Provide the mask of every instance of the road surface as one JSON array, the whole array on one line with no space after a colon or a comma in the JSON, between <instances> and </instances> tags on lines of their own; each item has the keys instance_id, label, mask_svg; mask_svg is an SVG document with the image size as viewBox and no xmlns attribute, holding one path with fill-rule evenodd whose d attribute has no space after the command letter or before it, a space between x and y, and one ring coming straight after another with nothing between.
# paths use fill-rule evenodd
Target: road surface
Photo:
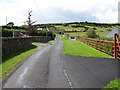
<instances>
[{"instance_id":1,"label":"road surface","mask_svg":"<svg viewBox=\"0 0 120 90\"><path fill-rule=\"evenodd\" d=\"M76 56L66 55L63 54L63 41L58 40L59 36L57 34L56 41L51 44L45 44L35 43L33 44L45 46L43 48L39 50L35 53L18 68L8 79L3 87L4 88L102 88L106 85L112 80L113 80L118 77L118 60L112 59L108 59L92 58Z\"/></svg>"}]
</instances>

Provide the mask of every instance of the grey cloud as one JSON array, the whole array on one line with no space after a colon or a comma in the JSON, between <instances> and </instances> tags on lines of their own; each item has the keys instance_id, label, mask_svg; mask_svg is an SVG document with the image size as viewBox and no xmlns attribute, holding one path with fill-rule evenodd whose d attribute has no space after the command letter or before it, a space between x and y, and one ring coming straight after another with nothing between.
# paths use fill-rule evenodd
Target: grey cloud
<instances>
[{"instance_id":1,"label":"grey cloud","mask_svg":"<svg viewBox=\"0 0 120 90\"><path fill-rule=\"evenodd\" d=\"M80 22L81 21L85 21L98 22L99 21L95 16L91 16L95 13L94 12L93 10L89 11L78 12L77 10L77 12L69 10L64 10L60 8L53 8L48 11L49 12L44 13L44 12L40 14L42 15L35 13L37 14L37 18L35 18L40 20L38 21L42 21L46 23L55 22L63 22L76 21Z\"/></svg>"}]
</instances>

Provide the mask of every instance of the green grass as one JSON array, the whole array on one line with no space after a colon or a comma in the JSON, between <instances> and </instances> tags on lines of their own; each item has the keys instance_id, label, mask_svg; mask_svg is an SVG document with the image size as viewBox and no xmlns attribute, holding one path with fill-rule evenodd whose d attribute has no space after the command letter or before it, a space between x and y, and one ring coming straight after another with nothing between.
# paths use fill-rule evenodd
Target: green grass
<instances>
[{"instance_id":1,"label":"green grass","mask_svg":"<svg viewBox=\"0 0 120 90\"><path fill-rule=\"evenodd\" d=\"M96 31L106 31L118 28L120 28L120 26L119 25L110 27L111 26L106 27L102 26L97 26L93 25L95 26L90 26L86 24L82 25L82 24L79 26L85 26L83 27L79 27L75 28L76 27L72 27L70 26L76 25L78 24L72 24L68 26L59 25L61 26L57 25L54 26L60 30L71 31L84 31L86 29L84 27L86 27L89 29L93 29L96 28Z\"/></svg>"},{"instance_id":2,"label":"green grass","mask_svg":"<svg viewBox=\"0 0 120 90\"><path fill-rule=\"evenodd\" d=\"M3 61L1 65L0 63L0 69L3 71L1 72L0 73L0 78L1 78L7 75L8 73L9 75L9 72L13 70L16 66L18 64L29 56L41 47L38 47L34 45L32 45L32 46L23 50L19 51L15 53L13 53L7 56L8 57L3 57L3 60L1 61Z\"/></svg>"},{"instance_id":3,"label":"green grass","mask_svg":"<svg viewBox=\"0 0 120 90\"><path fill-rule=\"evenodd\" d=\"M68 40L69 38L65 35L60 35L60 40Z\"/></svg>"},{"instance_id":4,"label":"green grass","mask_svg":"<svg viewBox=\"0 0 120 90\"><path fill-rule=\"evenodd\" d=\"M77 25L77 24L71 24L69 26L63 26L62 24L61 26L58 26L57 25L55 27L57 27L58 28L58 30L65 30L65 31L79 31L79 32L72 32L72 33L69 33L69 32L67 34L69 33L70 36L76 37L76 36L86 37L87 35L86 35L86 31L85 31L86 29L82 27L77 27L77 28L71 27L72 25ZM89 29L94 29L96 32L97 35L99 35L100 37L105 37L110 32L110 30L112 30L112 29L120 28L120 26L112 26L112 27L109 26L109 27L104 27L102 26L100 27L100 26L90 26L86 24L86 25L83 25L81 24L80 26L83 26L88 28L88 31ZM95 28L95 29L94 29Z\"/></svg>"},{"instance_id":5,"label":"green grass","mask_svg":"<svg viewBox=\"0 0 120 90\"><path fill-rule=\"evenodd\" d=\"M75 37L79 36L83 37L87 37L86 32L76 32L72 33L65 33L68 34L71 36ZM109 34L110 31L106 31L100 32L102 31L96 31L96 34L100 36L100 37L104 37L108 34Z\"/></svg>"},{"instance_id":6,"label":"green grass","mask_svg":"<svg viewBox=\"0 0 120 90\"><path fill-rule=\"evenodd\" d=\"M106 86L101 90L104 90L109 89L109 88L113 90L120 90L120 78L118 78L112 81Z\"/></svg>"},{"instance_id":7,"label":"green grass","mask_svg":"<svg viewBox=\"0 0 120 90\"><path fill-rule=\"evenodd\" d=\"M74 37L78 37L79 36L83 37L87 37L86 32L75 32L73 33L65 33L70 35L68 36Z\"/></svg>"},{"instance_id":8,"label":"green grass","mask_svg":"<svg viewBox=\"0 0 120 90\"><path fill-rule=\"evenodd\" d=\"M51 43L55 41L56 40L52 40L47 43Z\"/></svg>"},{"instance_id":9,"label":"green grass","mask_svg":"<svg viewBox=\"0 0 120 90\"><path fill-rule=\"evenodd\" d=\"M113 58L113 57L105 53L99 51L89 46L78 41L73 41L67 40L69 41L64 41L64 54L72 55L79 56L91 57L102 58Z\"/></svg>"},{"instance_id":10,"label":"green grass","mask_svg":"<svg viewBox=\"0 0 120 90\"><path fill-rule=\"evenodd\" d=\"M96 34L100 36L100 37L104 37L110 33L110 31L106 31L100 32L101 31L96 31Z\"/></svg>"},{"instance_id":11,"label":"green grass","mask_svg":"<svg viewBox=\"0 0 120 90\"><path fill-rule=\"evenodd\" d=\"M35 42L31 42L34 43L51 43L55 41L56 40L49 40L51 41L47 41Z\"/></svg>"}]
</instances>

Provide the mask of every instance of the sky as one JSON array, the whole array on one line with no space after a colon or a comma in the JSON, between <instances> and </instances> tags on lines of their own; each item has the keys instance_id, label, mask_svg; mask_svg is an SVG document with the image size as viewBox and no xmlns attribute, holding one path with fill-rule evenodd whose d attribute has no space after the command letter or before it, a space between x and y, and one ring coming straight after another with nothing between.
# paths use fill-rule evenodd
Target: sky
<instances>
[{"instance_id":1,"label":"sky","mask_svg":"<svg viewBox=\"0 0 120 90\"><path fill-rule=\"evenodd\" d=\"M36 21L36 24L51 23L56 23L73 22L81 22L85 21L92 22L109 23L117 23L118 21L118 4L119 0L0 0L0 25L5 25L6 23L6 16L7 18L7 23L10 22L14 22L15 25L24 25L24 22L27 21L28 16L28 12L32 10L32 17L31 17L33 21Z\"/></svg>"}]
</instances>

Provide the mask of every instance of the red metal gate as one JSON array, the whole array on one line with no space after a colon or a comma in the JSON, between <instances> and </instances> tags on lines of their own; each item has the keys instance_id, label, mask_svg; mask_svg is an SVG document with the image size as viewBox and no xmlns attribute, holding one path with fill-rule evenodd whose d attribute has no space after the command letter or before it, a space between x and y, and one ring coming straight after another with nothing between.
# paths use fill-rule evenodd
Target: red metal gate
<instances>
[{"instance_id":1,"label":"red metal gate","mask_svg":"<svg viewBox=\"0 0 120 90\"><path fill-rule=\"evenodd\" d=\"M114 34L114 51L113 49L114 53L114 57L120 59L120 46L119 45L120 43L118 39L119 35L118 34Z\"/></svg>"},{"instance_id":2,"label":"red metal gate","mask_svg":"<svg viewBox=\"0 0 120 90\"><path fill-rule=\"evenodd\" d=\"M120 45L119 47L120 42L118 41L118 37L119 35L118 34L114 34L114 41L102 40L89 38L81 37L77 37L77 39L75 40L80 41L96 49L108 54L113 56L118 59L120 59Z\"/></svg>"}]
</instances>

